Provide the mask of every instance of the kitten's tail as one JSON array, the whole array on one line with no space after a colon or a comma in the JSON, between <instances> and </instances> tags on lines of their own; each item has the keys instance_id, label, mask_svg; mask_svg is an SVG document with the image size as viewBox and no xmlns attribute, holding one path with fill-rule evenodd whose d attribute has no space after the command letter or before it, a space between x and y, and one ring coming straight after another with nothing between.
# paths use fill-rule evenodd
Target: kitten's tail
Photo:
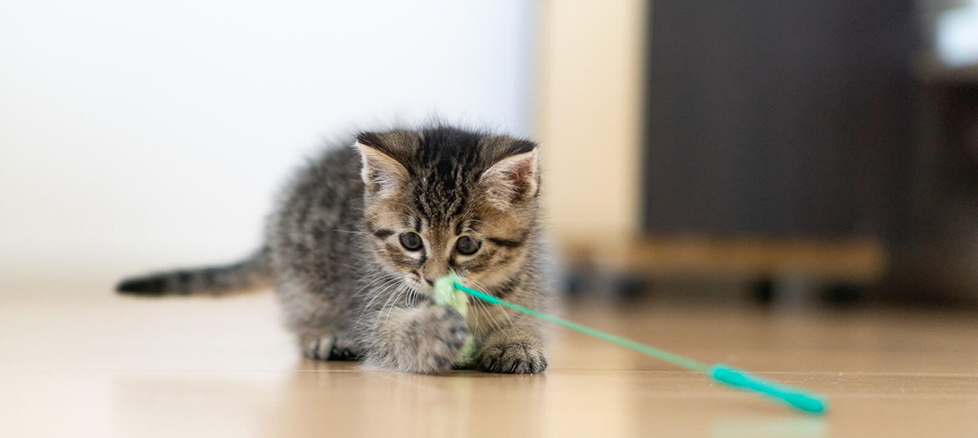
<instances>
[{"instance_id":1,"label":"kitten's tail","mask_svg":"<svg viewBox=\"0 0 978 438\"><path fill-rule=\"evenodd\" d=\"M116 291L121 294L161 296L162 295L175 295L206 294L219 295L241 290L259 287L269 284L271 273L268 249L264 248L245 260L226 265L177 270L124 279L116 286Z\"/></svg>"}]
</instances>

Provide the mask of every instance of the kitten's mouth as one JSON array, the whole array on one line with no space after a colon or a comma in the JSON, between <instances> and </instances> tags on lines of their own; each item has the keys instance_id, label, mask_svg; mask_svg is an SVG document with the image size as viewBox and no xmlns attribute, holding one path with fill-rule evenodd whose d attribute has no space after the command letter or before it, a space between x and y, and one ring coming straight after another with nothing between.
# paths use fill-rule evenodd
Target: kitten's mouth
<instances>
[{"instance_id":1,"label":"kitten's mouth","mask_svg":"<svg viewBox=\"0 0 978 438\"><path fill-rule=\"evenodd\" d=\"M434 285L425 280L420 273L414 272L415 273L408 274L405 279L405 283L416 293L431 296L434 292ZM451 271L460 278L460 280L464 285L466 283L462 274L455 271Z\"/></svg>"}]
</instances>

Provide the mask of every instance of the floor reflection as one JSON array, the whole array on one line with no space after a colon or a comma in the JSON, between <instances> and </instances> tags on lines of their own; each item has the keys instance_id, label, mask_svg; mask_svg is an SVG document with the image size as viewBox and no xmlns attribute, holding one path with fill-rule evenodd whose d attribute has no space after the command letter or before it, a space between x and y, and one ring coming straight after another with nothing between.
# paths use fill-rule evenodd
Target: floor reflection
<instances>
[{"instance_id":1,"label":"floor reflection","mask_svg":"<svg viewBox=\"0 0 978 438\"><path fill-rule=\"evenodd\" d=\"M798 413L796 417L723 418L713 419L711 427L710 438L765 438L769 437L790 438L817 438L826 436L828 428L826 417L813 417Z\"/></svg>"}]
</instances>

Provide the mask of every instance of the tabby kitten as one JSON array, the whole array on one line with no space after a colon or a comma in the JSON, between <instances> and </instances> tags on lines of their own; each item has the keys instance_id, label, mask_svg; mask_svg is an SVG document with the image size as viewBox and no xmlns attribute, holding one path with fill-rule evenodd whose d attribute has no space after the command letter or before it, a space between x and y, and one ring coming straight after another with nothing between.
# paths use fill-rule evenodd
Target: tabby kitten
<instances>
[{"instance_id":1,"label":"tabby kitten","mask_svg":"<svg viewBox=\"0 0 978 438\"><path fill-rule=\"evenodd\" d=\"M529 308L546 308L548 293L544 245L538 215L539 174L538 148L532 141L442 126L421 129L358 134L355 147L332 149L302 169L285 191L268 223L264 247L245 261L225 266L168 272L125 280L118 287L119 293L168 294L218 293L252 286L266 279L274 280L277 296L304 356L313 359L362 359L371 367L404 372L439 373L449 370L470 333L480 345L474 366L483 371L522 374L543 372L547 366L541 329L535 321L501 306L491 306L470 298L470 313L466 319L453 308L435 304L430 297L434 280L452 271L463 277L465 284Z\"/></svg>"}]
</instances>

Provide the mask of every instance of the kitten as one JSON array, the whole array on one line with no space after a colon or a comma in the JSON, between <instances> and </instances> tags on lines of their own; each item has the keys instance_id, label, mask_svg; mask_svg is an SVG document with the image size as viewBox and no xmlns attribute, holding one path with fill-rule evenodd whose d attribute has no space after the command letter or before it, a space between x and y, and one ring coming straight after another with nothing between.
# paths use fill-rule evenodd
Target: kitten
<instances>
[{"instance_id":1,"label":"kitten","mask_svg":"<svg viewBox=\"0 0 978 438\"><path fill-rule=\"evenodd\" d=\"M530 308L545 309L548 301L545 243L540 230L538 198L540 182L537 146L532 141L442 126L421 129L358 134L355 146L330 150L301 170L284 192L268 223L264 247L245 261L225 266L169 272L125 280L117 286L120 293L169 294L219 293L255 285L266 279L272 279L289 328L295 335L303 354L310 359L363 359L369 367L405 372L440 373L449 370L470 333L480 345L474 366L482 371L525 374L539 373L547 369L541 326L524 315L470 298L470 313L466 319L453 308L435 304L430 297L434 280L454 270L467 285Z\"/></svg>"}]
</instances>

